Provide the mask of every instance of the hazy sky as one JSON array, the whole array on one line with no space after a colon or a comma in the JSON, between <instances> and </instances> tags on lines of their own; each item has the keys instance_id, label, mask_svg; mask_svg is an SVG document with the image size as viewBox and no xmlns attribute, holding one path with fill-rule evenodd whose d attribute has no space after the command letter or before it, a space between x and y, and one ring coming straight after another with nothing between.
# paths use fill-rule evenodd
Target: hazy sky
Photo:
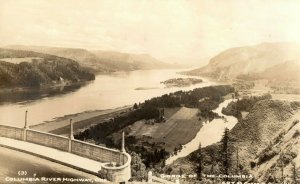
<instances>
[{"instance_id":1,"label":"hazy sky","mask_svg":"<svg viewBox=\"0 0 300 184\"><path fill-rule=\"evenodd\" d=\"M140 53L148 53L159 58L171 57L188 58L201 58L213 55L227 48L264 42L276 42L281 41L300 42L300 1L294 0L261 0L257 1L245 0L238 0L234 1L228 0L180 0L157 0L121 0L117 1L109 0L0 0L0 45L13 44L42 45L55 46L78 47L90 49L116 50L125 52Z\"/></svg>"}]
</instances>

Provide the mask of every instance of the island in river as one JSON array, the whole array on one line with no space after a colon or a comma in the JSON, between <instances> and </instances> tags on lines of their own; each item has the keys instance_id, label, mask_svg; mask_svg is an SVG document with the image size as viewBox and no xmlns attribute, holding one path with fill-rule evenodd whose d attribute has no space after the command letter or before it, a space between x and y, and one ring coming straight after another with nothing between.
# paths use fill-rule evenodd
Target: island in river
<instances>
[{"instance_id":1,"label":"island in river","mask_svg":"<svg viewBox=\"0 0 300 184\"><path fill-rule=\"evenodd\" d=\"M172 78L174 79L169 79L160 83L164 84L167 87L183 87L190 86L195 84L202 83L203 81L202 79L196 78Z\"/></svg>"}]
</instances>

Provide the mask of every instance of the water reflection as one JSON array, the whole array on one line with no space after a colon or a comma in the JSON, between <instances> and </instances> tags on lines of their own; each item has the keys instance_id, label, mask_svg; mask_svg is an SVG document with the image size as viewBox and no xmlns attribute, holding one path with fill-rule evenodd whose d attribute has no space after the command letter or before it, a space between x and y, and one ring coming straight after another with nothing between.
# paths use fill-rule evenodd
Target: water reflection
<instances>
[{"instance_id":1,"label":"water reflection","mask_svg":"<svg viewBox=\"0 0 300 184\"><path fill-rule=\"evenodd\" d=\"M0 105L12 103L16 103L23 104L30 103L37 100L50 97L62 95L79 90L82 87L88 84L90 82L86 82L84 83L80 83L69 85L51 87L43 88L28 88L18 89L4 90L0 92Z\"/></svg>"}]
</instances>

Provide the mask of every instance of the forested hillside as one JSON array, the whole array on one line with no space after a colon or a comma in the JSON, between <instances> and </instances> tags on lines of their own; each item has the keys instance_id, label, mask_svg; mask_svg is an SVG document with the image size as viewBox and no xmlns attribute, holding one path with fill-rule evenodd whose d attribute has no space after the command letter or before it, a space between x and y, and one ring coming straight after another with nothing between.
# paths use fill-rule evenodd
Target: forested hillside
<instances>
[{"instance_id":1,"label":"forested hillside","mask_svg":"<svg viewBox=\"0 0 300 184\"><path fill-rule=\"evenodd\" d=\"M178 174L180 170L185 173L193 172L202 173L202 176L220 174L234 175L235 174L243 174L247 175L252 174L252 177L243 179L242 181L261 182L284 183L283 181L294 183L293 168L299 168L298 160L299 156L298 148L299 146L299 121L300 115L299 110L300 106L300 102L292 102L273 100L268 95L257 98L251 98L247 100L240 100L239 102L230 104L228 108L223 110L227 114L231 114L239 118L239 121L232 130L224 132L223 138L219 143L205 147L194 152L185 158L179 159L166 168L173 174ZM240 114L241 111L249 113L243 119ZM233 178L228 181L236 181ZM201 165L201 171L198 170Z\"/></svg>"},{"instance_id":2,"label":"forested hillside","mask_svg":"<svg viewBox=\"0 0 300 184\"><path fill-rule=\"evenodd\" d=\"M39 87L44 85L53 84L67 84L77 82L95 80L95 75L87 69L80 66L77 62L73 60L55 56L51 55L45 54L29 51L25 51L6 49L0 49L0 87ZM14 61L16 58L21 61L16 63ZM25 60L22 62L22 58Z\"/></svg>"},{"instance_id":3,"label":"forested hillside","mask_svg":"<svg viewBox=\"0 0 300 184\"><path fill-rule=\"evenodd\" d=\"M79 48L72 48L54 47L36 46L14 45L5 47L11 49L22 50L33 51L41 53L49 54L74 60L78 62L82 66L90 68L95 72L100 73L106 73L118 71L146 70L153 69L158 69L174 67L173 65L164 63L165 62L160 61L153 57L147 54L137 54L125 53L114 51L100 51L102 50L92 51L88 50Z\"/></svg>"}]
</instances>

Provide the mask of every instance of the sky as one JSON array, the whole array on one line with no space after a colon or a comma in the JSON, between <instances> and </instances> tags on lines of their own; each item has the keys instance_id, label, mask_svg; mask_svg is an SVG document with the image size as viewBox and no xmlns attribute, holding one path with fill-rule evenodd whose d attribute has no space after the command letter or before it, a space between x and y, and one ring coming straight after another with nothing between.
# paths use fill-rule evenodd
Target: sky
<instances>
[{"instance_id":1,"label":"sky","mask_svg":"<svg viewBox=\"0 0 300 184\"><path fill-rule=\"evenodd\" d=\"M209 57L229 48L233 47L258 44L264 42L300 42L300 1L293 0L175 0L47 0L0 0L0 45L20 44L84 48L94 50L112 50L133 53L147 53L158 58L179 58L184 62Z\"/></svg>"}]
</instances>

